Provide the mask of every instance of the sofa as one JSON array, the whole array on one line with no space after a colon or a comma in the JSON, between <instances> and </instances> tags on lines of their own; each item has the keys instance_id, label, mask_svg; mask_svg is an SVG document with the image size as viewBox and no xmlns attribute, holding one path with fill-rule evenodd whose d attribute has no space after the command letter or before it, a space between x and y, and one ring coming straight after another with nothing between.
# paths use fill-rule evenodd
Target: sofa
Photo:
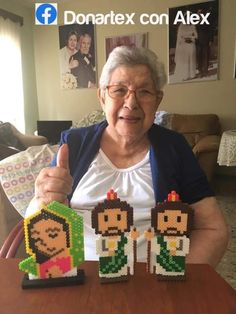
<instances>
[{"instance_id":1,"label":"sofa","mask_svg":"<svg viewBox=\"0 0 236 314\"><path fill-rule=\"evenodd\" d=\"M29 147L24 151L9 146L5 152L12 156L0 162L0 176L1 181L0 188L0 248L4 239L11 229L21 218L24 214L26 207L32 196L33 192L34 181L41 168L49 165L52 158L57 149L57 145L53 146L46 144L47 139L35 136L25 137L21 135L21 143L24 149L29 145L38 145ZM165 127L176 131L183 134L193 151L209 181L212 179L216 165L217 158L220 140L221 129L218 116L214 114L207 114L191 115L162 112L157 112L155 122ZM96 110L82 119L74 127L86 126L103 120L104 116L101 110ZM12 176L17 181L28 180L28 185L19 183L19 190L18 195L10 195L11 187L8 182ZM22 169L27 161L28 162L25 174L12 170L12 166ZM10 169L4 177L1 172L8 169ZM28 195L23 200L21 195Z\"/></svg>"},{"instance_id":2,"label":"sofa","mask_svg":"<svg viewBox=\"0 0 236 314\"><path fill-rule=\"evenodd\" d=\"M219 119L217 115L213 114L197 114L193 115L181 114L170 114L169 119L169 128L182 134L183 134L189 144L199 163L202 169L205 173L207 177L209 182L212 180L216 167L217 163L217 159L219 148L221 136L221 127Z\"/></svg>"}]
</instances>

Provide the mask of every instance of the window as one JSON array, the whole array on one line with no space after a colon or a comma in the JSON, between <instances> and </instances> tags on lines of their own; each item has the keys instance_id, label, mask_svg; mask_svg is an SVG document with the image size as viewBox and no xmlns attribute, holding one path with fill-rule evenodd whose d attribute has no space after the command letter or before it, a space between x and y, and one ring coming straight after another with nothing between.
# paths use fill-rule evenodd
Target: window
<instances>
[{"instance_id":1,"label":"window","mask_svg":"<svg viewBox=\"0 0 236 314\"><path fill-rule=\"evenodd\" d=\"M8 18L0 17L0 120L4 122L9 122L13 124L16 128L22 132L26 131L25 130L24 111L24 103L23 86L22 73L21 50L21 44L20 40L21 36L21 26L19 22L14 22Z\"/></svg>"}]
</instances>

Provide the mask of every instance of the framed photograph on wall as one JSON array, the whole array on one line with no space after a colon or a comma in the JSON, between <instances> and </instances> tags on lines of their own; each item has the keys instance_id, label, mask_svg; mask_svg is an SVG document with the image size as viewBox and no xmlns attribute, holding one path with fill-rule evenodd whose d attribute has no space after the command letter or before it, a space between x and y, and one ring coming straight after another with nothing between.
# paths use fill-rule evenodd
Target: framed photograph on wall
<instances>
[{"instance_id":1,"label":"framed photograph on wall","mask_svg":"<svg viewBox=\"0 0 236 314\"><path fill-rule=\"evenodd\" d=\"M126 35L122 35L118 36L110 37L105 38L105 43L106 59L106 61L111 51L116 47L120 46L139 47L143 47L147 48L147 33L136 33L134 34Z\"/></svg>"},{"instance_id":2,"label":"framed photograph on wall","mask_svg":"<svg viewBox=\"0 0 236 314\"><path fill-rule=\"evenodd\" d=\"M235 39L235 43L234 56L234 65L233 74L233 78L236 79L236 41Z\"/></svg>"},{"instance_id":3,"label":"framed photograph on wall","mask_svg":"<svg viewBox=\"0 0 236 314\"><path fill-rule=\"evenodd\" d=\"M78 24L66 25L59 26L59 45L60 67L60 80L62 89L95 88L97 83L96 70L96 60L95 37L95 32L94 25L91 23L87 24L81 25Z\"/></svg>"},{"instance_id":4,"label":"framed photograph on wall","mask_svg":"<svg viewBox=\"0 0 236 314\"><path fill-rule=\"evenodd\" d=\"M218 10L219 4L218 0L211 0L200 3L187 5L179 7L171 8L169 10L169 63L168 80L169 84L199 81L214 80L218 79L219 58L218 55ZM198 24L191 23L191 18L192 14L197 20L199 16Z\"/></svg>"}]
</instances>

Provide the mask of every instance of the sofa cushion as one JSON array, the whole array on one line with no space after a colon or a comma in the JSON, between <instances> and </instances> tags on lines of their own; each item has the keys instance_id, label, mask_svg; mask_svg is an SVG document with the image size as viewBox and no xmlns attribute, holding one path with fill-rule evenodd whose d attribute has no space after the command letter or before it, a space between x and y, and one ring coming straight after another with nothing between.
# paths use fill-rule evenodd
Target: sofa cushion
<instances>
[{"instance_id":1,"label":"sofa cushion","mask_svg":"<svg viewBox=\"0 0 236 314\"><path fill-rule=\"evenodd\" d=\"M199 114L193 115L177 114L173 114L172 116L172 120L171 129L183 134L189 134L194 137L197 133L201 137L205 136L206 135L219 135L221 131L221 129L219 119L217 115L213 114ZM195 138L195 142L200 139Z\"/></svg>"},{"instance_id":2,"label":"sofa cushion","mask_svg":"<svg viewBox=\"0 0 236 314\"><path fill-rule=\"evenodd\" d=\"M203 152L213 152L218 151L220 143L220 136L214 135L209 135L202 138L202 139L198 141L196 145L194 146L193 151L195 155L197 155Z\"/></svg>"},{"instance_id":3,"label":"sofa cushion","mask_svg":"<svg viewBox=\"0 0 236 314\"><path fill-rule=\"evenodd\" d=\"M206 136L211 135L220 135L221 129L219 119L217 115L213 114L198 114L194 115L190 114L172 114L171 123L171 129L180 133L182 133L193 150L196 144Z\"/></svg>"},{"instance_id":4,"label":"sofa cushion","mask_svg":"<svg viewBox=\"0 0 236 314\"><path fill-rule=\"evenodd\" d=\"M169 113L165 111L157 111L155 115L154 123L166 128L170 129L171 127L172 118L173 114L171 113Z\"/></svg>"},{"instance_id":5,"label":"sofa cushion","mask_svg":"<svg viewBox=\"0 0 236 314\"><path fill-rule=\"evenodd\" d=\"M87 115L82 119L78 122L74 123L72 127L74 128L85 127L101 122L105 119L105 115L103 111L104 110L98 109L100 110L95 110L90 113Z\"/></svg>"},{"instance_id":6,"label":"sofa cushion","mask_svg":"<svg viewBox=\"0 0 236 314\"><path fill-rule=\"evenodd\" d=\"M191 147L192 149L196 144L202 137L199 133L184 133L183 135Z\"/></svg>"}]
</instances>

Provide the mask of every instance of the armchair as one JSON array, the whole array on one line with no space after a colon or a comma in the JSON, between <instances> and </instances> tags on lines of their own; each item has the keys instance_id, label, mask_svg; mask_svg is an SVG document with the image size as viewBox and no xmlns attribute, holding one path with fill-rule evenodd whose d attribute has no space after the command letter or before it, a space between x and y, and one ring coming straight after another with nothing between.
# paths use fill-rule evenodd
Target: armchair
<instances>
[{"instance_id":1,"label":"armchair","mask_svg":"<svg viewBox=\"0 0 236 314\"><path fill-rule=\"evenodd\" d=\"M205 173L210 182L212 178L217 164L217 159L221 136L221 128L218 116L214 114L198 114L194 115L176 114L171 114L171 120L170 127L171 129L183 134L186 139L191 147L201 167Z\"/></svg>"},{"instance_id":2,"label":"armchair","mask_svg":"<svg viewBox=\"0 0 236 314\"><path fill-rule=\"evenodd\" d=\"M8 123L0 123L0 143L1 147L0 154L0 160L1 160L13 154L26 149L27 148L31 146L35 146L42 145L48 143L48 142L47 138L43 136L27 135L20 132L11 124L7 122Z\"/></svg>"},{"instance_id":3,"label":"armchair","mask_svg":"<svg viewBox=\"0 0 236 314\"><path fill-rule=\"evenodd\" d=\"M0 160L1 160L14 154L18 153L20 150L16 148L7 146L3 144L0 144Z\"/></svg>"}]
</instances>

